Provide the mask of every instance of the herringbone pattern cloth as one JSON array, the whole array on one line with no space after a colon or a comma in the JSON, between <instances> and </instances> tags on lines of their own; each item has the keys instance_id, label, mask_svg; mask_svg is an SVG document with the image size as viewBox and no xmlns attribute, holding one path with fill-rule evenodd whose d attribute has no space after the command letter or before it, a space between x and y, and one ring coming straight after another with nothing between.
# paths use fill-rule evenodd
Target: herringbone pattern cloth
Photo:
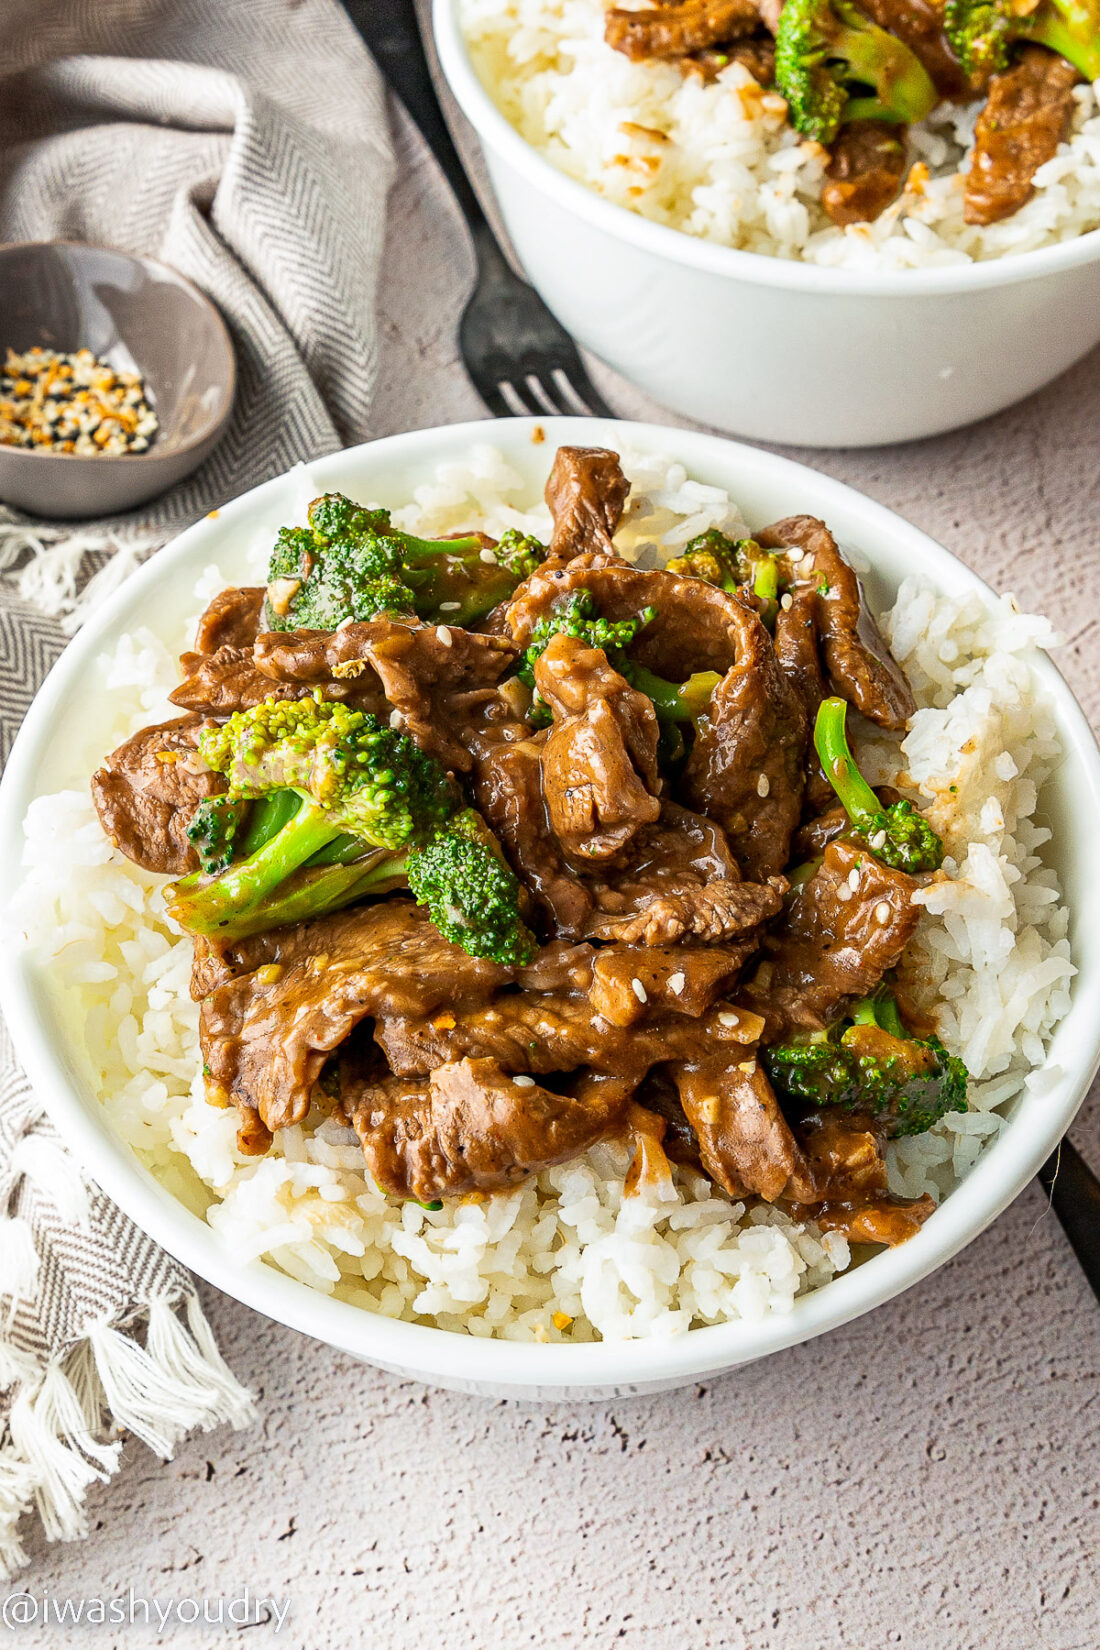
<instances>
[{"instance_id":1,"label":"herringbone pattern cloth","mask_svg":"<svg viewBox=\"0 0 1100 1650\"><path fill-rule=\"evenodd\" d=\"M214 299L232 330L240 385L226 440L194 476L133 518L121 518L74 539L70 529L23 531L13 513L0 510L8 574L0 589L0 756L5 758L27 705L72 627L73 587L115 552L120 570L208 510L290 465L366 437L377 358L375 299L392 162L380 79L335 0L3 0L0 21L0 241L61 238L96 242L160 258L191 278ZM0 1574L20 1561L19 1518L34 1505L51 1536L80 1534L86 1485L117 1466L119 1425L165 1452L189 1427L246 1420L250 1403L217 1355L187 1275L81 1178L15 1064L6 1036L0 1036ZM27 557L66 561L69 592L55 580L52 618L28 599Z\"/></svg>"}]
</instances>

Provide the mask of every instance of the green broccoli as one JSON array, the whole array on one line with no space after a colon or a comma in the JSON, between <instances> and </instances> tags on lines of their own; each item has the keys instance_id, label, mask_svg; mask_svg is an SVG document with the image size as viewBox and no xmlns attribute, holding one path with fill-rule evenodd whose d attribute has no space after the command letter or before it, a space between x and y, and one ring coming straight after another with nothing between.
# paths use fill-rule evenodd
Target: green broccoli
<instances>
[{"instance_id":1,"label":"green broccoli","mask_svg":"<svg viewBox=\"0 0 1100 1650\"><path fill-rule=\"evenodd\" d=\"M187 826L186 835L198 855L201 871L213 875L227 868L233 857L236 842L249 812L249 802L222 794L203 799Z\"/></svg>"},{"instance_id":2,"label":"green broccoli","mask_svg":"<svg viewBox=\"0 0 1100 1650\"><path fill-rule=\"evenodd\" d=\"M629 683L650 698L659 717L669 723L693 721L704 712L720 677L717 672L698 672L682 683L670 682L627 657L626 651L640 631L656 617L656 609L646 606L635 618L613 621L601 617L593 594L583 587L572 592L552 613L536 622L517 674L529 687L535 686L534 667L553 635L562 634L578 638L590 646L603 649L612 665ZM530 714L536 725L548 725L551 713L537 698Z\"/></svg>"},{"instance_id":3,"label":"green broccoli","mask_svg":"<svg viewBox=\"0 0 1100 1650\"><path fill-rule=\"evenodd\" d=\"M868 1113L890 1138L925 1132L949 1112L966 1112L968 1073L962 1060L948 1054L939 1038L918 1039L910 1036L903 1025L893 996L883 990L857 1004L850 1014L827 1031L762 1050L765 1066L773 1086L789 1099L817 1107Z\"/></svg>"},{"instance_id":4,"label":"green broccoli","mask_svg":"<svg viewBox=\"0 0 1100 1650\"><path fill-rule=\"evenodd\" d=\"M823 700L818 710L813 739L823 772L837 794L855 828L871 852L885 864L912 873L935 871L941 865L944 853L943 842L913 804L903 799L885 807L860 773L847 742L846 731L847 705L843 699L835 697Z\"/></svg>"},{"instance_id":5,"label":"green broccoli","mask_svg":"<svg viewBox=\"0 0 1100 1650\"><path fill-rule=\"evenodd\" d=\"M1010 0L946 0L945 32L967 75L980 82L990 74L1004 71L1009 65L1010 48L1018 42L1029 42L1044 46L1065 58L1090 82L1100 78L1100 0L1041 0L1029 9Z\"/></svg>"},{"instance_id":6,"label":"green broccoli","mask_svg":"<svg viewBox=\"0 0 1100 1650\"><path fill-rule=\"evenodd\" d=\"M776 37L776 82L789 107L789 118L797 131L826 145L834 140L841 124L866 118L909 124L923 119L940 101L934 84L918 58L902 41L874 23L848 0L787 0L780 15Z\"/></svg>"},{"instance_id":7,"label":"green broccoli","mask_svg":"<svg viewBox=\"0 0 1100 1650\"><path fill-rule=\"evenodd\" d=\"M369 895L409 886L442 933L471 952L503 962L525 962L535 945L519 916L520 886L494 850L488 829L464 807L457 786L437 760L369 714L323 700L319 693L303 701L268 700L200 736L200 751L209 765L229 778L231 800L257 800L257 810L241 843L244 854L211 880L196 872L171 888L170 915L192 932L233 939L335 910Z\"/></svg>"},{"instance_id":8,"label":"green broccoli","mask_svg":"<svg viewBox=\"0 0 1100 1650\"><path fill-rule=\"evenodd\" d=\"M270 561L264 620L270 630L317 629L330 631L346 620L367 620L382 612L413 613L426 620L468 626L512 594L518 583L537 566L546 553L538 541L511 531L496 550L485 548L476 536L450 540L424 540L392 528L388 510L369 510L337 493L314 499L308 510L309 527L281 529Z\"/></svg>"}]
</instances>

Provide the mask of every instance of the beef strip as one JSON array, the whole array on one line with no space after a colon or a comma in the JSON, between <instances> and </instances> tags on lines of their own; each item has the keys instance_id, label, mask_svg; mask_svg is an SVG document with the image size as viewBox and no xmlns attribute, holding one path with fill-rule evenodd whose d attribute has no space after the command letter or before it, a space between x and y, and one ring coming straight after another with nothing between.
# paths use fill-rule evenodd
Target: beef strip
<instances>
[{"instance_id":1,"label":"beef strip","mask_svg":"<svg viewBox=\"0 0 1100 1650\"><path fill-rule=\"evenodd\" d=\"M545 563L517 588L507 615L508 629L518 645L525 648L538 621L555 613L577 589L590 591L602 616L614 621L637 617L647 606L655 609L655 617L638 633L630 648L630 657L668 680L680 682L699 671L726 672L735 661L743 631L745 607L734 597L697 578L667 572L637 568L617 558L595 553L578 555L566 565Z\"/></svg>"},{"instance_id":2,"label":"beef strip","mask_svg":"<svg viewBox=\"0 0 1100 1650\"><path fill-rule=\"evenodd\" d=\"M826 180L822 192L822 204L831 221L839 226L875 220L897 197L907 170L906 129L896 124L878 120L858 120L843 125L830 147L830 157L826 167Z\"/></svg>"},{"instance_id":3,"label":"beef strip","mask_svg":"<svg viewBox=\"0 0 1100 1650\"><path fill-rule=\"evenodd\" d=\"M427 1079L363 1076L353 1058L343 1058L338 1066L341 1103L359 1136L370 1173L381 1188L395 1196L423 1201L512 1186L531 1174L579 1155L619 1125L634 1085L628 1079L598 1074L580 1074L571 1081L572 1093L561 1093L526 1082L520 1085L492 1059L463 1059L441 1065Z\"/></svg>"},{"instance_id":4,"label":"beef strip","mask_svg":"<svg viewBox=\"0 0 1100 1650\"><path fill-rule=\"evenodd\" d=\"M988 225L1013 215L1032 195L1035 170L1054 156L1068 129L1074 106L1073 87L1080 76L1065 59L1039 46L1026 45L1010 69L990 80L987 102L978 117L971 165L965 181L964 212L966 223Z\"/></svg>"},{"instance_id":5,"label":"beef strip","mask_svg":"<svg viewBox=\"0 0 1100 1650\"><path fill-rule=\"evenodd\" d=\"M798 1209L799 1218L813 1219L822 1229L839 1231L852 1242L898 1244L912 1235L935 1208L930 1196L909 1201L889 1195L882 1137L868 1118L825 1110L803 1120L797 1127L814 1182L816 1207Z\"/></svg>"},{"instance_id":6,"label":"beef strip","mask_svg":"<svg viewBox=\"0 0 1100 1650\"><path fill-rule=\"evenodd\" d=\"M911 899L922 883L905 873L885 866L855 842L844 838L826 846L819 870L794 893L780 922L763 938L764 960L740 994L746 1004L767 1018L769 1043L798 1030L820 1030L833 1022L852 1001L873 992L888 969L896 965L917 924L921 910Z\"/></svg>"},{"instance_id":7,"label":"beef strip","mask_svg":"<svg viewBox=\"0 0 1100 1650\"><path fill-rule=\"evenodd\" d=\"M307 696L313 689L303 682L277 682L257 668L253 647L224 646L212 653L184 653L179 663L185 680L169 695L171 702L182 708L222 719L271 699L299 699ZM334 684L333 698L350 699L354 690L350 685Z\"/></svg>"},{"instance_id":8,"label":"beef strip","mask_svg":"<svg viewBox=\"0 0 1100 1650\"><path fill-rule=\"evenodd\" d=\"M784 573L794 593L805 590L811 594L822 659L834 692L852 702L861 713L882 727L897 730L903 728L916 708L909 686L865 604L859 580L843 556L825 523L811 516L796 516L779 521L756 535L764 547L794 549L795 555L783 557Z\"/></svg>"},{"instance_id":9,"label":"beef strip","mask_svg":"<svg viewBox=\"0 0 1100 1650\"><path fill-rule=\"evenodd\" d=\"M92 775L91 793L102 828L124 855L148 871L181 875L196 868L199 861L185 833L193 815L202 800L225 791L225 780L206 765L197 753L199 733L210 724L203 716L192 715L141 730L108 756L104 765Z\"/></svg>"},{"instance_id":10,"label":"beef strip","mask_svg":"<svg viewBox=\"0 0 1100 1650\"><path fill-rule=\"evenodd\" d=\"M835 801L835 794L818 761L812 739L812 735L820 703L827 695L818 646L815 618L816 593L804 588L791 593L789 606L781 605L775 621L774 646L779 666L795 691L806 717L807 741L803 811L818 812ZM802 858L792 842L792 851L798 860Z\"/></svg>"},{"instance_id":11,"label":"beef strip","mask_svg":"<svg viewBox=\"0 0 1100 1650\"><path fill-rule=\"evenodd\" d=\"M656 1066L648 1073L636 1091L634 1101L664 1122L663 1147L671 1160L700 1174L704 1173L696 1134L685 1114L676 1085L666 1067Z\"/></svg>"},{"instance_id":12,"label":"beef strip","mask_svg":"<svg viewBox=\"0 0 1100 1650\"><path fill-rule=\"evenodd\" d=\"M753 33L759 26L760 14L752 0L677 0L650 10L635 10L613 7L606 13L605 40L610 46L634 61L653 59L674 60L732 40L740 35Z\"/></svg>"},{"instance_id":13,"label":"beef strip","mask_svg":"<svg viewBox=\"0 0 1100 1650\"><path fill-rule=\"evenodd\" d=\"M214 597L199 620L193 651L199 654L212 654L224 647L250 649L263 626L263 610L266 588L262 587L229 587Z\"/></svg>"},{"instance_id":14,"label":"beef strip","mask_svg":"<svg viewBox=\"0 0 1100 1650\"><path fill-rule=\"evenodd\" d=\"M589 938L637 945L668 946L689 938L708 944L755 937L760 924L778 913L786 885L780 878L765 884L744 883L720 825L666 800L657 823L640 830L622 867L604 873L604 880L590 880L595 902L585 930Z\"/></svg>"},{"instance_id":15,"label":"beef strip","mask_svg":"<svg viewBox=\"0 0 1100 1650\"><path fill-rule=\"evenodd\" d=\"M543 1074L574 1071L579 1067L630 1075L635 1083L655 1064L668 1059L690 1060L704 1057L710 1049L727 1054L757 1040L763 1024L759 1015L743 1010L712 1009L698 1018L657 1012L639 1026L619 1027L595 1014L587 997L570 994L503 993L486 1006L444 1016L427 1012L388 1016L379 1013L374 1035L396 1076L423 1076L447 1062L467 1057L496 1059L509 1072Z\"/></svg>"},{"instance_id":16,"label":"beef strip","mask_svg":"<svg viewBox=\"0 0 1100 1650\"><path fill-rule=\"evenodd\" d=\"M588 996L592 1012L619 1028L634 1025L660 1011L699 1018L714 1006L736 979L747 957L755 950L755 942L735 946L698 948L684 946L643 948L632 945L606 945L595 951Z\"/></svg>"},{"instance_id":17,"label":"beef strip","mask_svg":"<svg viewBox=\"0 0 1100 1650\"><path fill-rule=\"evenodd\" d=\"M736 1060L711 1052L692 1062L674 1065L669 1069L677 1085L682 1106L698 1140L701 1161L706 1173L732 1197L754 1193L772 1203L783 1195L802 1202L813 1195L813 1182L802 1152L757 1059L755 1047L749 1047Z\"/></svg>"},{"instance_id":18,"label":"beef strip","mask_svg":"<svg viewBox=\"0 0 1100 1650\"><path fill-rule=\"evenodd\" d=\"M608 449L564 446L557 450L545 491L545 498L554 522L548 551L552 559L568 559L581 552L592 550L614 555L612 540L621 520L630 487L622 471L618 455Z\"/></svg>"},{"instance_id":19,"label":"beef strip","mask_svg":"<svg viewBox=\"0 0 1100 1650\"><path fill-rule=\"evenodd\" d=\"M787 863L790 838L801 812L808 729L802 704L780 665L766 628L755 613L735 602L739 634L736 661L716 687L705 717L698 722L695 740L681 778L681 792L688 802L722 825L743 875L756 882L778 874Z\"/></svg>"},{"instance_id":20,"label":"beef strip","mask_svg":"<svg viewBox=\"0 0 1100 1650\"><path fill-rule=\"evenodd\" d=\"M659 728L652 702L609 665L605 652L562 634L553 637L535 665L535 687L554 715L554 725L541 751L542 786L550 823L565 852L590 863L615 857L644 825L655 821L659 815L657 753Z\"/></svg>"},{"instance_id":21,"label":"beef strip","mask_svg":"<svg viewBox=\"0 0 1100 1650\"><path fill-rule=\"evenodd\" d=\"M732 63L740 63L763 89L775 84L775 49L773 40L766 32L754 35L725 43L721 46L701 51L680 59L679 66L685 78L698 77L705 84L712 84L721 72Z\"/></svg>"},{"instance_id":22,"label":"beef strip","mask_svg":"<svg viewBox=\"0 0 1100 1650\"><path fill-rule=\"evenodd\" d=\"M966 100L974 90L951 48L943 27L943 7L934 0L860 0L860 9L874 22L894 35L907 45L927 71L942 99L951 100Z\"/></svg>"},{"instance_id":23,"label":"beef strip","mask_svg":"<svg viewBox=\"0 0 1100 1650\"><path fill-rule=\"evenodd\" d=\"M438 933L423 910L404 900L354 908L257 936L228 953L227 967L244 969L216 986L201 1000L200 1041L214 1096L235 1101L244 1115L254 1110L269 1131L300 1121L309 1109L311 1092L327 1059L363 1019L375 1015L429 1015L446 1005L451 1020L455 1011L484 1001L512 976L509 971L447 943Z\"/></svg>"}]
</instances>

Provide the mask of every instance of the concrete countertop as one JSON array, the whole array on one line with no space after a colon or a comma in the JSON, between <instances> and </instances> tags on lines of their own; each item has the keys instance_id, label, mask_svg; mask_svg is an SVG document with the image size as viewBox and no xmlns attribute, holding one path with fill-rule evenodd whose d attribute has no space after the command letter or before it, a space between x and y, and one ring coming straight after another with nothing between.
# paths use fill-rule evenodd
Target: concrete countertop
<instances>
[{"instance_id":1,"label":"concrete countertop","mask_svg":"<svg viewBox=\"0 0 1100 1650\"><path fill-rule=\"evenodd\" d=\"M1100 1642L1100 1402L1100 1309L1035 1184L981 1238L931 1278L862 1321L718 1381L655 1397L589 1406L489 1402L412 1386L310 1343L208 1289L203 1296L229 1362L259 1396L263 1420L253 1431L196 1438L166 1465L132 1444L122 1473L90 1498L94 1533L88 1542L52 1548L32 1533L33 1566L16 1585L58 1597L125 1594L229 1601L245 1587L292 1601L284 1629L250 1628L245 1642L323 1649L485 1650L622 1644L626 1650L883 1650L1096 1650ZM1068 638L1058 660L1097 726L1100 722L1100 352L1041 394L992 421L953 435L895 449L794 454L900 511L1025 605L1046 611ZM464 237L434 175L403 131L384 292L385 355L375 423L378 435L483 414L456 358L453 327L471 267ZM21 1637L31 1643L153 1644L156 1630L139 1628ZM1083 1153L1100 1166L1100 1093L1094 1091L1072 1133ZM675 423L603 374L597 375L619 412ZM225 1644L222 1631L194 1626L171 1635L187 1645Z\"/></svg>"}]
</instances>

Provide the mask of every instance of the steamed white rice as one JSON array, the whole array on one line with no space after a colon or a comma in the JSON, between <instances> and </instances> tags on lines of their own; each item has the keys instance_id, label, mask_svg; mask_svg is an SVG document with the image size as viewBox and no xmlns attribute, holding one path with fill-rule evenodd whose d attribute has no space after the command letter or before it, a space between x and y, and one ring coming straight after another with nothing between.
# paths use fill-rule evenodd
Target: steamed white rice
<instances>
[{"instance_id":1,"label":"steamed white rice","mask_svg":"<svg viewBox=\"0 0 1100 1650\"><path fill-rule=\"evenodd\" d=\"M461 15L476 70L490 95L523 137L561 170L609 200L659 223L725 246L833 267L882 270L963 264L1054 244L1100 226L1100 82L1074 89L1076 107L1069 138L1035 176L1036 194L1014 216L987 228L963 223L963 189L980 103L943 106L910 131L912 164L903 193L874 223L835 227L820 206L827 152L791 129L781 95L761 89L744 68L733 63L707 86L668 63L634 63L604 43L605 0L462 0Z\"/></svg>"},{"instance_id":2,"label":"steamed white rice","mask_svg":"<svg viewBox=\"0 0 1100 1650\"><path fill-rule=\"evenodd\" d=\"M236 1149L236 1114L206 1104L189 981L191 947L164 918L161 878L143 872L111 848L83 787L36 800L26 821L26 879L14 911L17 930L48 970L62 1023L112 1126L171 1193L207 1220L238 1264L263 1259L313 1287L376 1312L476 1335L553 1341L676 1335L696 1325L788 1312L797 1295L825 1283L850 1263L847 1242L770 1208L731 1201L702 1178L680 1169L667 1199L624 1198L625 1151L606 1144L504 1196L448 1204L437 1213L389 1200L369 1180L353 1131L319 1116L280 1132L265 1159L244 1158ZM989 609L978 597L950 601L910 578L885 624L922 707L903 745L877 736L864 747L879 779L899 777L920 791L947 843L949 880L928 890L910 968L916 988L943 997L942 1036L974 1072L970 1111L891 1149L891 1185L907 1195L948 1193L1004 1122L1000 1110L1027 1083L1042 1083L1045 1045L1069 1005L1070 959L1057 881L1040 856L1049 833L1036 823L1039 793L1059 754L1055 728L1032 671L1037 651L1055 641L1046 620L1021 615L1009 597ZM659 563L708 526L743 531L738 511L723 490L693 482L678 463L626 454L623 464L635 487L620 543L632 560ZM461 526L548 528L545 508L529 510L520 479L492 447L479 444L464 463L443 465L398 517L403 525L437 533ZM164 698L177 679L174 655L189 638L193 619L178 633L134 632L97 663L103 718L86 771L133 729L173 713ZM257 578L270 547L242 544L231 566L207 569L196 590L196 611L224 584ZM301 471L301 509L321 489Z\"/></svg>"}]
</instances>

